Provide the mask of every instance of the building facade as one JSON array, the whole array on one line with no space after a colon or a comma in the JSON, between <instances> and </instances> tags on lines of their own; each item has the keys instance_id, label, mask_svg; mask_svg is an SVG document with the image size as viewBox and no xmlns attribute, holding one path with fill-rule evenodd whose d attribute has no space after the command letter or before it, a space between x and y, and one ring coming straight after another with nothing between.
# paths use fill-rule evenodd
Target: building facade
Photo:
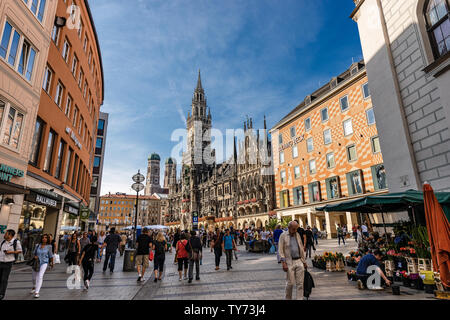
<instances>
[{"instance_id":1,"label":"building facade","mask_svg":"<svg viewBox=\"0 0 450 320\"><path fill-rule=\"evenodd\" d=\"M68 17L65 26L54 25L50 38L50 46L41 84L39 108L33 130L30 155L28 159L27 186L30 190L24 201L19 224L19 239L25 241L30 249L43 232L55 235L78 228L88 230L90 188L93 175L94 148L100 107L104 100L102 59L95 27L88 3L88 1L51 1L57 3L57 9L51 20L56 21L58 17Z\"/></svg>"},{"instance_id":2,"label":"building facade","mask_svg":"<svg viewBox=\"0 0 450 320\"><path fill-rule=\"evenodd\" d=\"M107 131L108 123L108 113L100 112L99 117L97 129L94 155L93 170L93 176L90 191L90 197L89 208L91 213L89 217L89 224L88 229L93 230L96 228L100 202L100 196L104 162Z\"/></svg>"},{"instance_id":3,"label":"building facade","mask_svg":"<svg viewBox=\"0 0 450 320\"><path fill-rule=\"evenodd\" d=\"M274 159L278 218L297 220L304 226L315 226L320 230L326 231L329 238L336 236L337 224L345 225L350 231L354 224L362 222L361 216L355 213L325 212L317 211L316 208L328 204L357 198L369 194L388 193L383 157L380 148L377 126L374 115L375 108L372 103L364 61L352 65L348 70L333 79L327 84L310 95L286 116L271 130ZM376 214L373 223L379 223L379 218ZM387 217L388 222L392 222L392 217Z\"/></svg>"},{"instance_id":4,"label":"building facade","mask_svg":"<svg viewBox=\"0 0 450 320\"><path fill-rule=\"evenodd\" d=\"M7 229L19 230L22 207L25 194L29 193L26 187L28 161L30 152L34 125L40 100L42 81L47 59L56 8L56 1L44 0L30 2L30 1L2 0L0 4L0 209L0 242L3 238L4 234Z\"/></svg>"},{"instance_id":5,"label":"building facade","mask_svg":"<svg viewBox=\"0 0 450 320\"><path fill-rule=\"evenodd\" d=\"M197 86L193 95L191 112L187 115L187 150L183 154L183 159L180 179L169 185L168 212L165 220L165 224L172 227L179 227L183 229L192 229L194 215L198 215L198 227L207 229L232 226L239 228L254 226L260 227L268 224L270 212L275 208L273 171L270 156L270 143L267 134L259 136L259 130L254 130L251 118L244 125L244 141L240 141L238 149L235 138L233 155L229 161L217 165L215 159L215 150L211 150L211 137L210 132L212 121L211 111L208 107L199 72ZM263 152L269 158L263 160L259 157L255 157L254 162L249 159ZM176 170L176 164L172 169ZM264 119L264 130L266 125Z\"/></svg>"},{"instance_id":6,"label":"building facade","mask_svg":"<svg viewBox=\"0 0 450 320\"><path fill-rule=\"evenodd\" d=\"M424 182L429 182L436 191L450 191L450 185L450 12L450 0L410 0L406 1L386 0L357 0L351 17L357 22L374 105L379 106L374 110L380 135L381 149L383 153L389 187L392 192L399 192L411 189L421 190Z\"/></svg>"}]
</instances>

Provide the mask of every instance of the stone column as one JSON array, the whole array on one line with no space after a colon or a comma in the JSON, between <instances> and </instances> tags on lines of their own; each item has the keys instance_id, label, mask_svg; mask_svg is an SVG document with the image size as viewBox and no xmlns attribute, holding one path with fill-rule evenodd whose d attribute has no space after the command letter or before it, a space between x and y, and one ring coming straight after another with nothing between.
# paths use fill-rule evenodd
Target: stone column
<instances>
[{"instance_id":1,"label":"stone column","mask_svg":"<svg viewBox=\"0 0 450 320\"><path fill-rule=\"evenodd\" d=\"M328 239L332 239L331 234L331 222L329 212L325 211L326 226L327 238Z\"/></svg>"},{"instance_id":2,"label":"stone column","mask_svg":"<svg viewBox=\"0 0 450 320\"><path fill-rule=\"evenodd\" d=\"M313 223L312 218L312 210L310 209L308 209L307 214L307 225L311 226L311 228Z\"/></svg>"},{"instance_id":3,"label":"stone column","mask_svg":"<svg viewBox=\"0 0 450 320\"><path fill-rule=\"evenodd\" d=\"M352 213L350 212L346 212L347 228L347 230L350 234L352 231L353 224L352 217Z\"/></svg>"},{"instance_id":4,"label":"stone column","mask_svg":"<svg viewBox=\"0 0 450 320\"><path fill-rule=\"evenodd\" d=\"M322 231L322 228L320 220L318 216L315 217L315 222L316 228L320 231Z\"/></svg>"}]
</instances>

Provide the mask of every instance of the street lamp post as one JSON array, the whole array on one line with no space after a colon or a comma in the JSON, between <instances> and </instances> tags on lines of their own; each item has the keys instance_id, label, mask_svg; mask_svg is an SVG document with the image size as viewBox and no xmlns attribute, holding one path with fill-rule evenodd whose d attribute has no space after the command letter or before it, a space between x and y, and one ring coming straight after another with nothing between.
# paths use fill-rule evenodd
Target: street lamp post
<instances>
[{"instance_id":1,"label":"street lamp post","mask_svg":"<svg viewBox=\"0 0 450 320\"><path fill-rule=\"evenodd\" d=\"M137 227L138 214L138 210L139 192L143 190L145 186L141 183L145 180L145 178L140 172L138 169L138 173L133 176L132 179L135 183L132 185L132 189L136 191L136 195L135 216L134 222L133 237L133 247L134 249L136 243Z\"/></svg>"}]
</instances>

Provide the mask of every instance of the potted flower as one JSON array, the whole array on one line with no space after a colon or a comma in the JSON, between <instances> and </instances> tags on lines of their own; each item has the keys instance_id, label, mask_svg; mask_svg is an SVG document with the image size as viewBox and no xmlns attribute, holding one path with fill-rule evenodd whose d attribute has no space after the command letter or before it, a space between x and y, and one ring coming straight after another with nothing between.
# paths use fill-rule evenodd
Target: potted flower
<instances>
[{"instance_id":1,"label":"potted flower","mask_svg":"<svg viewBox=\"0 0 450 320\"><path fill-rule=\"evenodd\" d=\"M405 272L407 271L401 271L400 273L402 278L403 286L407 287L411 287L411 283L407 273Z\"/></svg>"}]
</instances>

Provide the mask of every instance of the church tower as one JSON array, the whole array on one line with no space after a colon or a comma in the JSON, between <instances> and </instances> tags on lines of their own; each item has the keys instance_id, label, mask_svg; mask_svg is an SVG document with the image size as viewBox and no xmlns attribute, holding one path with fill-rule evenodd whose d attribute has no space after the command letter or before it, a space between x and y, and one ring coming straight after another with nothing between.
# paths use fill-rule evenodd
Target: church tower
<instances>
[{"instance_id":1,"label":"church tower","mask_svg":"<svg viewBox=\"0 0 450 320\"><path fill-rule=\"evenodd\" d=\"M165 163L164 179L164 183L163 188L169 188L170 185L176 183L176 167L175 160L172 158L168 158Z\"/></svg>"},{"instance_id":2,"label":"church tower","mask_svg":"<svg viewBox=\"0 0 450 320\"><path fill-rule=\"evenodd\" d=\"M160 157L158 154L154 153L149 156L148 160L148 164L146 182L145 195L151 195L154 193L159 193L161 189L160 180Z\"/></svg>"}]
</instances>

